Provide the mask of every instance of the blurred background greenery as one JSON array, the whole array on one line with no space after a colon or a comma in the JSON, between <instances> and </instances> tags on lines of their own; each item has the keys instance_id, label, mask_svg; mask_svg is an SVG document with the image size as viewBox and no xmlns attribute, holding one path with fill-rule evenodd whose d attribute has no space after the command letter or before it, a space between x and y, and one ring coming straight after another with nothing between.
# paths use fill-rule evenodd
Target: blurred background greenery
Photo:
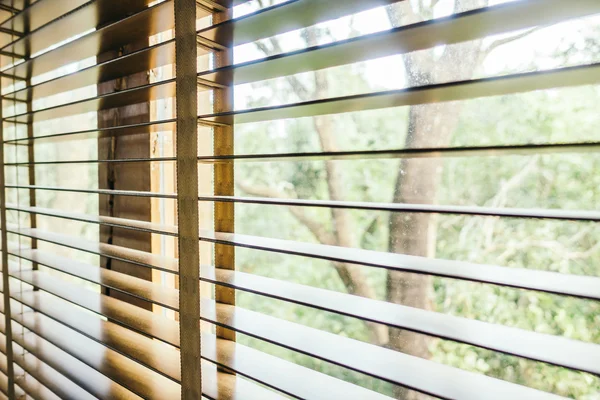
<instances>
[{"instance_id":1,"label":"blurred background greenery","mask_svg":"<svg viewBox=\"0 0 600 400\"><path fill-rule=\"evenodd\" d=\"M320 199L508 207L598 210L600 205L600 154L591 152L536 155L499 155L357 160L242 163L236 165L237 194L242 195ZM416 147L479 146L584 142L598 139L599 86L591 86L541 91L434 105L407 107L236 126L236 153L256 153L394 149ZM236 205L236 231L240 233L477 263L596 276L600 275L600 228L594 223L516 218L351 211L240 204ZM596 17L450 46L267 81L236 88L236 104L240 109L299 101L467 79L541 70L596 62L600 56L600 18ZM384 300L453 315L600 344L600 304L594 301L451 279L420 276L238 248L235 261L240 270L317 287ZM600 399L600 381L598 377L454 342L363 323L358 320L245 293L238 292L238 305L268 314L464 369L577 399ZM250 59L434 18L442 5L452 12L486 6L488 1L422 1L411 1L262 41L236 55L240 59ZM427 397L250 338L240 337L241 341L268 352L399 399L422 399ZM341 277L348 270L355 271L361 282L351 285Z\"/></svg>"}]
</instances>

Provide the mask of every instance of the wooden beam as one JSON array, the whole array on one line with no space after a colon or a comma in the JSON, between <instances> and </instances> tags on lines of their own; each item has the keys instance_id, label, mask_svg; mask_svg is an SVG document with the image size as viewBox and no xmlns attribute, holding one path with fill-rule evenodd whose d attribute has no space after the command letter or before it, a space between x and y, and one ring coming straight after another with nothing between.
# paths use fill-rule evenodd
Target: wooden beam
<instances>
[{"instance_id":1,"label":"wooden beam","mask_svg":"<svg viewBox=\"0 0 600 400\"><path fill-rule=\"evenodd\" d=\"M2 249L2 253L1 257L2 265L3 299L4 307L6 345L7 370L8 386L8 399L15 400L14 375L12 337L12 321L10 301L9 273L8 268L8 255L7 248L8 244L7 235L5 175L4 158L4 140L2 114L2 107L0 107L0 147L0 177L0 225L1 233L0 242Z\"/></svg>"},{"instance_id":2,"label":"wooden beam","mask_svg":"<svg viewBox=\"0 0 600 400\"><path fill-rule=\"evenodd\" d=\"M234 196L234 164L232 159L221 163L216 163L214 167L214 196ZM234 233L235 204L228 202L216 202L214 206L214 231ZM229 156L234 154L234 133L232 125L214 127L214 156ZM233 32L226 25L225 30L217 31L216 36L220 45L224 46L224 50L216 51L214 58L216 68L233 64ZM214 113L233 110L233 82L228 83L221 88L214 88L213 93ZM235 270L235 247L221 244L215 244L215 266L222 269ZM215 286L215 300L219 303L235 305L235 290L222 286ZM233 17L232 1L228 0L225 5L228 7L226 11L214 12L212 21L217 24ZM217 337L229 340L236 341L236 335L234 331L218 326L216 329Z\"/></svg>"},{"instance_id":3,"label":"wooden beam","mask_svg":"<svg viewBox=\"0 0 600 400\"><path fill-rule=\"evenodd\" d=\"M105 163L98 166L98 181L100 189L114 189L151 191L151 163ZM134 135L118 136L107 134L98 138L98 159L149 158L151 153L151 138L146 132ZM152 206L150 198L117 196L113 195L99 195L99 215L147 221L151 221ZM98 128L105 128L123 125L150 122L150 101L139 103L98 112ZM100 241L151 253L152 249L151 233L104 226L100 228ZM112 93L129 88L149 84L148 72L141 72L126 77L99 83L97 86L98 94ZM101 258L101 267L146 280L152 280L152 273L150 269L124 262L107 258ZM131 43L117 50L104 53L97 58L97 63L139 50L148 46L148 37L136 43ZM152 304L144 300L115 291L104 289L106 294L148 310L152 310Z\"/></svg>"},{"instance_id":4,"label":"wooden beam","mask_svg":"<svg viewBox=\"0 0 600 400\"><path fill-rule=\"evenodd\" d=\"M197 97L196 74L197 51L196 42L196 0L175 0L176 80L177 146L176 152L177 186L179 269L179 289L181 373L181 391L183 400L196 400L202 397L200 317L199 252L198 171Z\"/></svg>"},{"instance_id":5,"label":"wooden beam","mask_svg":"<svg viewBox=\"0 0 600 400\"><path fill-rule=\"evenodd\" d=\"M36 185L35 164L30 164L28 168L28 179L30 187ZM34 142L30 140L28 143L28 157L27 161L31 163L35 162ZM37 204L36 189L31 189L28 191L29 195L29 203L30 207L35 207ZM33 122L29 121L27 124L27 136L29 139L33 138L34 134ZM31 213L29 216L31 228L37 228L37 216ZM29 95L26 102L26 109L28 113L33 112L32 100ZM37 249L37 239L31 239L31 249ZM37 263L33 263L31 267L35 270L39 269ZM26 86L31 86L31 80L29 77L26 81ZM37 291L37 288L33 289Z\"/></svg>"}]
</instances>

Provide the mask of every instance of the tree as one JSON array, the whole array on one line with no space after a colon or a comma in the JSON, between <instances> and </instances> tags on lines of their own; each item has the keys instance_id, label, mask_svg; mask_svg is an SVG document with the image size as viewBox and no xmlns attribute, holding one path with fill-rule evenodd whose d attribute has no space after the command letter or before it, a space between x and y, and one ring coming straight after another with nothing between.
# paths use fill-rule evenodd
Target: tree
<instances>
[{"instance_id":1,"label":"tree","mask_svg":"<svg viewBox=\"0 0 600 400\"><path fill-rule=\"evenodd\" d=\"M445 47L443 51L431 49L403 55L407 86L416 86L471 78L490 52L498 47L530 34L533 29L490 42L479 40ZM409 107L404 147L408 148L439 147L448 146L457 128L462 110L462 103L452 102ZM437 227L434 214L396 213L390 215L387 224L389 231L387 251L419 256L433 256ZM406 157L400 161L392 202L425 204L434 202L437 195L442 166L440 158L419 159ZM364 232L357 228L355 219L349 210L336 209L330 210L333 230L300 208L288 208L293 216L311 232L320 243L344 247L358 247ZM430 309L432 281L431 276L396 272L387 272L385 300L423 309ZM425 336L376 324L367 324L370 342L424 358L429 358L430 340ZM293 76L285 77L288 85L299 100L331 97L332 76L326 71L314 71L308 80ZM388 7L388 16L394 26L406 25L432 18L434 8L440 2L434 0L426 5L427 1L407 2L401 7ZM361 268L351 264L333 263L334 267L349 294L377 299L376 291L368 282ZM327 194L330 200L343 201L349 199L346 172L337 162L325 161ZM337 152L340 147L336 140L334 119L330 115L312 118L312 128L317 134L323 152ZM239 182L239 187L248 194L269 197L303 197L292 189L284 192L277 188ZM455 0L454 12L487 6L487 0ZM256 45L267 55L281 53L282 45L275 37ZM305 30L304 39L307 47L317 44L320 36L327 33L314 28ZM413 400L423 397L417 393L396 388L396 398ZM374 220L377 225L383 222Z\"/></svg>"}]
</instances>

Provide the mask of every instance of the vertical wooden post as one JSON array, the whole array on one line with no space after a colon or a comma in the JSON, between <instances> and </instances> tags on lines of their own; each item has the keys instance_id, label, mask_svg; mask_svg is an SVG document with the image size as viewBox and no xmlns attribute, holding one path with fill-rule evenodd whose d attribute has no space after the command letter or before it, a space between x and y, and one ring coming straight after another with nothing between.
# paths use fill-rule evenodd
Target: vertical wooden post
<instances>
[{"instance_id":1,"label":"vertical wooden post","mask_svg":"<svg viewBox=\"0 0 600 400\"><path fill-rule=\"evenodd\" d=\"M28 167L28 183L31 187L36 185L35 166L34 164L35 160L34 145L32 140L28 141L28 162L30 163ZM30 207L35 207L37 202L36 195L36 189L29 189L29 203ZM32 93L30 90L27 95L26 108L27 113L31 113L33 111L32 102ZM27 124L27 137L30 139L34 137L33 121L30 119ZM30 227L34 229L37 228L37 215L33 213L29 213ZM37 239L31 237L31 249L37 249ZM27 87L31 86L31 79L29 78L25 81ZM38 270L38 263L32 263L33 270ZM38 288L34 286L34 290L38 290Z\"/></svg>"},{"instance_id":2,"label":"vertical wooden post","mask_svg":"<svg viewBox=\"0 0 600 400\"><path fill-rule=\"evenodd\" d=\"M0 105L0 198L0 220L2 256L1 254L2 268L3 298L4 306L5 328L6 347L8 390L8 396L10 400L15 400L14 375L12 337L12 322L10 302L9 273L8 269L7 236L6 203L4 153L4 143L2 107ZM0 104L3 102L0 97Z\"/></svg>"},{"instance_id":3,"label":"vertical wooden post","mask_svg":"<svg viewBox=\"0 0 600 400\"><path fill-rule=\"evenodd\" d=\"M202 394L200 332L199 238L198 185L198 163L197 159L198 147L197 122L197 79L196 0L175 0L176 78L177 146L176 152L177 184L179 268L179 284L180 298L179 303L181 355L181 391L183 400L199 400Z\"/></svg>"},{"instance_id":4,"label":"vertical wooden post","mask_svg":"<svg viewBox=\"0 0 600 400\"><path fill-rule=\"evenodd\" d=\"M224 162L214 164L214 196L234 196L234 164L232 159ZM228 202L216 202L214 208L215 232L234 233L234 203ZM233 155L234 149L234 138L233 125L214 127L214 156L221 156ZM215 52L215 68L221 67L233 64L233 32L222 29L216 33L216 41L227 49ZM235 270L235 247L221 244L215 244L215 267L230 270ZM232 111L233 107L233 84L231 81L225 88L214 88L214 112ZM216 284L215 291L215 302L235 305L235 289L224 287ZM213 15L213 23L218 23L232 18L232 9L233 5L231 0L227 0L224 5L228 7L226 11L221 11ZM218 337L229 340L236 340L235 332L225 328L217 326L216 331Z\"/></svg>"},{"instance_id":5,"label":"vertical wooden post","mask_svg":"<svg viewBox=\"0 0 600 400\"><path fill-rule=\"evenodd\" d=\"M98 167L98 185L99 189L151 191L151 163L100 163ZM117 136L107 133L98 137L98 159L148 158L151 154L151 140L147 133ZM107 195L99 195L99 215L112 217L151 221L152 203L150 198L142 197ZM145 101L112 109L97 111L98 128L106 128L150 121L150 98ZM153 252L151 233L109 226L99 226L101 242L148 252ZM141 72L129 76L98 83L97 88L98 95L113 93L130 88L149 84L148 72ZM152 280L152 269L109 258L101 258L101 267L146 280ZM97 64L147 47L149 39L145 38L137 42L128 44L117 50L106 52L97 57ZM152 304L146 301L105 287L102 291L107 295L149 310L152 309Z\"/></svg>"}]
</instances>

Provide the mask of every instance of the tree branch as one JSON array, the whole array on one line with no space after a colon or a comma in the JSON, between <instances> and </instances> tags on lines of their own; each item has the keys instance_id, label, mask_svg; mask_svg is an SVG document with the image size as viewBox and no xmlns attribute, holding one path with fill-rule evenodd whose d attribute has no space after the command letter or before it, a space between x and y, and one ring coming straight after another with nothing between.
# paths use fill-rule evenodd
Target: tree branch
<instances>
[{"instance_id":1,"label":"tree branch","mask_svg":"<svg viewBox=\"0 0 600 400\"><path fill-rule=\"evenodd\" d=\"M481 60L485 59L493 50L499 47L525 37L540 29L540 27L535 27L520 33L507 37L496 40L489 45L484 49L482 49L481 54Z\"/></svg>"},{"instance_id":2,"label":"tree branch","mask_svg":"<svg viewBox=\"0 0 600 400\"><path fill-rule=\"evenodd\" d=\"M350 294L368 298L375 299L376 297L374 290L367 282L359 268L355 265L339 262L332 262L333 265L347 290ZM321 223L307 215L301 207L287 207L293 216L309 230L321 244L330 245L338 245L336 237L324 227ZM254 185L244 182L238 182L237 186L246 193L254 196L274 198L290 198L275 188ZM387 326L370 322L365 322L369 331L371 342L380 345L384 345L388 343L389 337Z\"/></svg>"},{"instance_id":3,"label":"tree branch","mask_svg":"<svg viewBox=\"0 0 600 400\"><path fill-rule=\"evenodd\" d=\"M331 232L328 231L323 224L306 214L302 207L288 207L288 209L293 216L309 230L320 243L328 245L335 245L335 240ZM252 185L247 182L237 182L237 185L241 190L250 195L258 197L277 198L290 198L290 197L274 188L265 186Z\"/></svg>"},{"instance_id":4,"label":"tree branch","mask_svg":"<svg viewBox=\"0 0 600 400\"><path fill-rule=\"evenodd\" d=\"M319 222L307 215L301 207L287 207L298 221L307 227L319 242L323 244L349 248L356 247L356 233L352 219L347 210L337 209L331 209L334 231L330 232ZM352 264L337 262L331 262L349 294L373 299L377 298L374 288L367 281L360 267ZM306 86L294 75L284 77L297 96L303 101L314 97L323 98L328 95L328 77L324 71L314 71L315 89L311 90ZM322 151L335 151L337 147L335 140L334 127L330 116L313 117L313 124L321 143ZM330 200L342 200L346 197L343 192L343 172L339 166L330 161L326 161L327 181ZM369 332L371 342L383 346L389 342L389 331L387 326L370 322L364 322ZM289 197L273 188L258 187L242 183L237 186L247 193L255 196L284 198ZM284 52L278 40L274 38L269 38L271 49L263 43L257 43L258 48L267 55ZM315 30L309 29L306 33L305 38L308 46L313 46L317 44L317 36Z\"/></svg>"},{"instance_id":5,"label":"tree branch","mask_svg":"<svg viewBox=\"0 0 600 400\"><path fill-rule=\"evenodd\" d=\"M306 100L309 96L309 91L300 81L295 75L285 76L286 81L289 83L293 90L298 96L302 100ZM269 42L273 48L269 49L264 43L258 42L255 43L259 50L260 50L267 56L275 54L280 54L284 52L278 40L274 38L269 38Z\"/></svg>"}]
</instances>

